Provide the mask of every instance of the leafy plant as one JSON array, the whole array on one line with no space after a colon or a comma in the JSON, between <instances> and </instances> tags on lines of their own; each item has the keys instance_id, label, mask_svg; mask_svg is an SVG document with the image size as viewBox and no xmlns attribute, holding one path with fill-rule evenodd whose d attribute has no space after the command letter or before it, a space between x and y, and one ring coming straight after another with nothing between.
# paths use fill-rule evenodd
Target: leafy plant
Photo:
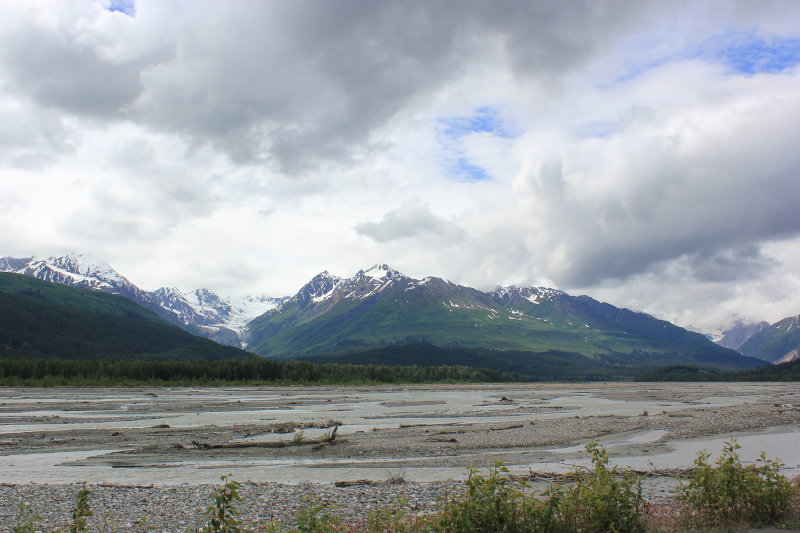
<instances>
[{"instance_id":1,"label":"leafy plant","mask_svg":"<svg viewBox=\"0 0 800 533\"><path fill-rule=\"evenodd\" d=\"M695 466L692 479L689 483L679 489L679 499L689 512L691 520L702 525L722 525L736 523L755 525L778 523L784 519L789 511L794 493L792 486L788 479L780 473L781 463L777 460L767 458L763 451L755 465L742 465L738 451L742 447L733 439L724 443L721 455L712 465L709 461L710 453L702 450L694 461Z\"/></svg>"},{"instance_id":2,"label":"leafy plant","mask_svg":"<svg viewBox=\"0 0 800 533\"><path fill-rule=\"evenodd\" d=\"M88 530L87 518L94 515L89 506L89 500L90 492L87 488L85 480L81 489L78 491L77 496L76 505L72 513L72 519L69 528L69 532L72 533L83 532Z\"/></svg>"},{"instance_id":3,"label":"leafy plant","mask_svg":"<svg viewBox=\"0 0 800 533\"><path fill-rule=\"evenodd\" d=\"M305 440L304 434L304 430L300 429L302 430L299 430L294 433L292 443L297 445L298 444L302 444Z\"/></svg>"},{"instance_id":4,"label":"leafy plant","mask_svg":"<svg viewBox=\"0 0 800 533\"><path fill-rule=\"evenodd\" d=\"M238 533L241 531L239 522L237 518L238 512L233 503L241 500L238 490L241 484L233 480L229 481L229 475L225 475L220 478L224 484L215 490L209 497L213 500L213 504L207 508L207 512L208 524L202 529L203 533Z\"/></svg>"},{"instance_id":5,"label":"leafy plant","mask_svg":"<svg viewBox=\"0 0 800 533\"><path fill-rule=\"evenodd\" d=\"M295 515L297 526L296 530L300 533L336 533L340 520L337 516L330 512L331 508L323 503L316 503L303 508Z\"/></svg>"},{"instance_id":6,"label":"leafy plant","mask_svg":"<svg viewBox=\"0 0 800 533\"><path fill-rule=\"evenodd\" d=\"M493 468L489 470L488 476L484 476L474 469L470 469L466 483L466 491L451 497L444 502L441 512L434 519L434 530L438 532L486 532L507 533L543 531L542 513L543 507L539 501L525 497L523 491L524 483L514 482L508 474L509 469L496 462Z\"/></svg>"},{"instance_id":7,"label":"leafy plant","mask_svg":"<svg viewBox=\"0 0 800 533\"><path fill-rule=\"evenodd\" d=\"M619 472L614 468L608 469L609 461L606 450L595 441L586 446L586 451L591 455L592 469L578 473L576 483L570 487L555 486L546 492L545 511L548 531L613 532L638 532L645 531L644 511L645 501L642 494L642 479L632 471Z\"/></svg>"},{"instance_id":8,"label":"leafy plant","mask_svg":"<svg viewBox=\"0 0 800 533\"><path fill-rule=\"evenodd\" d=\"M406 508L407 500L401 497L393 506L386 508L380 508L369 513L367 521L368 526L366 530L370 533L411 533L419 530L420 525L417 520L407 514Z\"/></svg>"},{"instance_id":9,"label":"leafy plant","mask_svg":"<svg viewBox=\"0 0 800 533\"><path fill-rule=\"evenodd\" d=\"M12 527L12 533L33 533L36 529L36 523L41 520L42 517L35 512L30 506L23 502L19 502L18 509L15 519L15 523Z\"/></svg>"}]
</instances>

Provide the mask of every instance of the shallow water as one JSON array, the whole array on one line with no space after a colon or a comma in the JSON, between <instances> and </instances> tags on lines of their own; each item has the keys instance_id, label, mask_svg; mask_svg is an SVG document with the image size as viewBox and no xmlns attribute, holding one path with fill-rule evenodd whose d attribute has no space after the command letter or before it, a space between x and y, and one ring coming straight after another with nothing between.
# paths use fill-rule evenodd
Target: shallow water
<instances>
[{"instance_id":1,"label":"shallow water","mask_svg":"<svg viewBox=\"0 0 800 533\"><path fill-rule=\"evenodd\" d=\"M15 434L93 430L119 431L167 424L172 428L223 427L295 421L321 423L331 419L341 421L339 436L356 436L361 432L418 425L514 424L522 421L584 417L632 417L698 408L718 408L762 401L763 384L715 384L713 391L696 384L678 385L673 398L670 392L632 384L607 385L565 386L554 385L409 388L402 387L291 389L90 389L0 389L0 420L13 418L16 422L0 425L0 471L6 483L54 483L83 481L134 484L176 484L218 481L220 475L230 473L239 481L324 482L345 479L385 479L399 471L409 480L426 481L464 478L469 461L493 456L504 457L513 472L542 471L564 472L588 464L582 452L586 442L578 441L563 447L511 447L461 453L451 446L446 453L464 466L446 467L431 465L438 457L399 458L388 456L342 457L290 457L275 459L246 457L181 459L143 452L134 468L114 468L113 453L132 449L103 446L87 450L46 452L16 453L12 444ZM744 447L741 454L744 461L754 461L761 450L785 462L787 474L800 474L800 427L785 427L762 431L741 432L710 438L666 442L664 429L604 435L599 439L607 448L614 464L640 469L689 467L699 450L708 449L716 458L724 440L736 436ZM263 434L236 439L240 441L271 441L291 439L291 434ZM304 429L304 437L313 439L325 435L326 429ZM59 417L59 423L42 422L42 417ZM798 389L791 383L783 389L796 394ZM30 418L32 423L18 422L18 418ZM652 452L640 449L652 444Z\"/></svg>"}]
</instances>

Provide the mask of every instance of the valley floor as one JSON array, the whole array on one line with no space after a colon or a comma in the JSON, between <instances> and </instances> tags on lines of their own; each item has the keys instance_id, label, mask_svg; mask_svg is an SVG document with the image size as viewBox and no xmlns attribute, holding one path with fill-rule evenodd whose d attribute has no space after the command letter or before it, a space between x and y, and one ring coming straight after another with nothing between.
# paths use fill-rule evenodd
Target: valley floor
<instances>
[{"instance_id":1,"label":"valley floor","mask_svg":"<svg viewBox=\"0 0 800 533\"><path fill-rule=\"evenodd\" d=\"M46 517L45 527L66 523L80 481L90 482L96 521L105 514L132 520L147 513L152 520L191 523L197 509L209 505L208 495L224 473L243 483L243 512L248 521L274 516L285 521L309 497L337 505L338 514L354 517L406 497L414 513L429 511L444 492L456 488L468 465L483 468L501 460L516 476L536 472L562 473L587 463L583 446L594 439L605 445L614 464L658 472L690 467L698 450L708 449L716 458L724 440L737 436L744 461L754 461L761 450L784 461L787 476L800 475L800 385L793 383L601 383L450 386L175 389L0 389L0 524L10 524L18 501L26 501ZM647 497L653 501L668 497L677 480L658 476L647 479ZM372 483L337 488L335 481L368 480Z\"/></svg>"}]
</instances>

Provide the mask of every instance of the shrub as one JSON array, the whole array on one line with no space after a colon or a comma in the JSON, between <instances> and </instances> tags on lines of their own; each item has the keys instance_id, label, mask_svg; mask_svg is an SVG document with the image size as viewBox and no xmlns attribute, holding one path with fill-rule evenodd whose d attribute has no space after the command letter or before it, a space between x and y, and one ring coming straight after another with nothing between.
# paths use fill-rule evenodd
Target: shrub
<instances>
[{"instance_id":1,"label":"shrub","mask_svg":"<svg viewBox=\"0 0 800 533\"><path fill-rule=\"evenodd\" d=\"M633 472L617 472L616 468L608 469L608 457L604 448L596 443L591 443L586 446L586 450L591 456L593 469L578 473L576 482L572 487L555 486L547 491L546 509L547 531L606 532L638 532L645 531L644 511L645 501L642 494L641 478Z\"/></svg>"},{"instance_id":2,"label":"shrub","mask_svg":"<svg viewBox=\"0 0 800 533\"><path fill-rule=\"evenodd\" d=\"M72 513L72 519L69 528L69 533L74 533L88 531L87 518L94 515L89 506L89 498L90 492L87 488L85 481L77 494L76 505Z\"/></svg>"},{"instance_id":3,"label":"shrub","mask_svg":"<svg viewBox=\"0 0 800 533\"><path fill-rule=\"evenodd\" d=\"M679 489L679 499L686 509L689 520L701 525L714 525L739 524L761 525L781 522L790 510L794 492L790 481L780 473L781 463L774 459L767 459L763 451L755 465L742 465L738 452L741 446L733 439L724 443L722 453L713 465L709 462L710 454L705 451L700 452L695 460L692 481Z\"/></svg>"},{"instance_id":4,"label":"shrub","mask_svg":"<svg viewBox=\"0 0 800 533\"><path fill-rule=\"evenodd\" d=\"M335 533L340 520L337 516L330 512L330 508L326 504L320 503L313 504L307 501L310 505L301 509L295 516L297 524L296 532L301 533Z\"/></svg>"},{"instance_id":5,"label":"shrub","mask_svg":"<svg viewBox=\"0 0 800 533\"><path fill-rule=\"evenodd\" d=\"M523 492L524 484L515 483L507 474L509 470L498 462L489 472L488 476L484 476L474 469L469 470L465 492L452 496L443 503L442 510L433 520L434 531L445 533L467 532L508 533L545 531L542 519L544 507L540 501L525 496Z\"/></svg>"},{"instance_id":6,"label":"shrub","mask_svg":"<svg viewBox=\"0 0 800 533\"><path fill-rule=\"evenodd\" d=\"M407 504L407 499L400 498L393 506L386 508L380 508L370 512L367 521L367 531L370 533L412 533L419 530L420 524L412 517L408 516L404 508Z\"/></svg>"},{"instance_id":7,"label":"shrub","mask_svg":"<svg viewBox=\"0 0 800 533\"><path fill-rule=\"evenodd\" d=\"M239 522L237 518L238 512L233 503L242 500L238 492L241 484L235 481L228 481L229 475L225 475L220 478L224 484L215 490L210 496L213 501L212 505L208 507L206 513L208 521L201 531L204 533L238 533L241 531Z\"/></svg>"},{"instance_id":8,"label":"shrub","mask_svg":"<svg viewBox=\"0 0 800 533\"><path fill-rule=\"evenodd\" d=\"M36 523L41 520L41 516L36 513L30 506L22 502L18 503L18 511L15 519L15 523L12 529L12 533L32 533L37 530Z\"/></svg>"}]
</instances>

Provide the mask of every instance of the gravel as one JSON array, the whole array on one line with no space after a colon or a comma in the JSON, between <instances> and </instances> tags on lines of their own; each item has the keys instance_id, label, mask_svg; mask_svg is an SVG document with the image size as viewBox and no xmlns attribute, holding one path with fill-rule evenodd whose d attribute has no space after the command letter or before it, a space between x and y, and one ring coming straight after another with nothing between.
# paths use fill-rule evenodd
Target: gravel
<instances>
[{"instance_id":1,"label":"gravel","mask_svg":"<svg viewBox=\"0 0 800 533\"><path fill-rule=\"evenodd\" d=\"M434 510L439 500L448 493L459 489L462 485L458 482L402 483L385 483L374 485L359 485L348 487L337 487L331 484L308 484L291 485L272 483L243 483L239 491L243 501L236 503L241 522L253 525L267 523L274 520L286 527L294 524L294 515L299 509L321 503L331 507L334 513L350 524L366 521L368 513L378 508L388 508L403 500L403 506L410 514L425 514ZM94 515L88 521L92 530L131 530L143 516L147 516L147 525L162 531L183 531L188 527L203 522L203 512L212 502L209 496L216 487L212 485L178 486L164 487L108 486L110 485L86 485L91 492L89 502ZM81 485L76 484L54 485L24 485L0 484L0 531L12 531L20 501L29 506L43 518L36 526L44 531L67 526Z\"/></svg>"}]
</instances>

